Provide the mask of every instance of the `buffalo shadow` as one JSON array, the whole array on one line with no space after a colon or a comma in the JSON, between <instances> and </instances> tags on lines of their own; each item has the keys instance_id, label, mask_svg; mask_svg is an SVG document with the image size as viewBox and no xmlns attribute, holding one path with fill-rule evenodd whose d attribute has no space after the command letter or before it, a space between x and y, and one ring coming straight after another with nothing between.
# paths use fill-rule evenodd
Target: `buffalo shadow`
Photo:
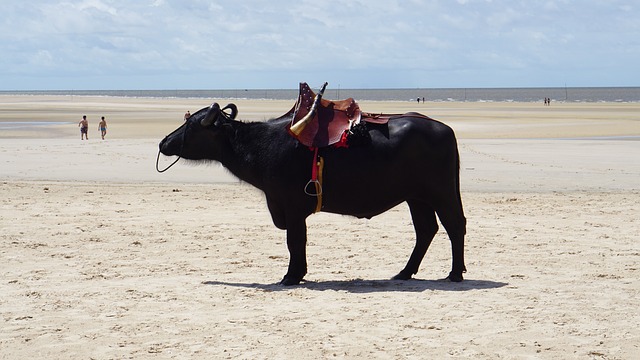
<instances>
[{"instance_id":1,"label":"buffalo shadow","mask_svg":"<svg viewBox=\"0 0 640 360\"><path fill-rule=\"evenodd\" d=\"M353 279L349 280L317 281L310 281L304 280L298 285L288 286L284 286L277 283L267 284L214 281L205 281L201 283L205 285L257 289L267 291L286 291L290 289L303 288L315 291L344 291L352 293L400 292L423 292L428 290L441 291L463 291L497 289L506 286L508 283L485 280L477 280L471 279L460 282L452 282L445 279L439 280L425 280L421 279L399 280L374 280Z\"/></svg>"}]
</instances>

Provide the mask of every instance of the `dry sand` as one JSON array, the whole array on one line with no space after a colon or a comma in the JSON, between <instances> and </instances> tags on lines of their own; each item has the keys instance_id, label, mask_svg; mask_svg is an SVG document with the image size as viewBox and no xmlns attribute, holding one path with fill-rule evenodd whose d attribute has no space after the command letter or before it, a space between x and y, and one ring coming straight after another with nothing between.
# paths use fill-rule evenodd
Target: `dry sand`
<instances>
[{"instance_id":1,"label":"dry sand","mask_svg":"<svg viewBox=\"0 0 640 360\"><path fill-rule=\"evenodd\" d=\"M640 245L640 104L608 103L555 103L549 107L527 103L448 103L360 102L363 110L391 112L419 111L450 124L458 133L462 162L463 199L468 220L466 281L459 283L437 281L450 271L450 247L445 232L439 231L414 281L386 281L404 266L415 240L407 207L402 205L370 221L320 213L309 217L308 282L287 289L276 284L286 270L288 258L283 232L273 227L261 192L239 182L218 165L195 167L179 163L163 175L154 171L158 140L182 123L182 113L208 105L201 99L151 99L45 96L0 96L0 295L0 359L155 359L176 358L305 359L336 358L425 359L458 358L489 359L635 359L640 355ZM294 101L237 100L241 119L260 120L286 113ZM90 118L89 141L81 141L77 123L84 113ZM110 128L106 140L100 140L96 129L99 116L106 116ZM12 123L31 121L61 124L22 127Z\"/></svg>"}]
</instances>

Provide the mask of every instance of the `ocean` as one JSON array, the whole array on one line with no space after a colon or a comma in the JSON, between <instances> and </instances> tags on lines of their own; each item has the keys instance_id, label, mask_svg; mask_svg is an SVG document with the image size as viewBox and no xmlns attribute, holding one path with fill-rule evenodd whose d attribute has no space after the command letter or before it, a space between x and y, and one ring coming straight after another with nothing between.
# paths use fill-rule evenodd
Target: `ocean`
<instances>
[{"instance_id":1,"label":"ocean","mask_svg":"<svg viewBox=\"0 0 640 360\"><path fill-rule=\"evenodd\" d=\"M568 102L640 102L640 87L561 87L539 88L425 88L403 89L345 89L333 88L329 86L325 92L324 98L338 100L351 97L357 100L384 101L415 101L419 98L428 101L508 102L542 102L545 97L549 98L553 101ZM197 98L220 99L259 99L294 100L298 93L298 89L231 89L229 90L54 90L32 91L0 91L0 95L47 95L92 96L144 97L157 98ZM316 92L320 86L311 85Z\"/></svg>"}]
</instances>

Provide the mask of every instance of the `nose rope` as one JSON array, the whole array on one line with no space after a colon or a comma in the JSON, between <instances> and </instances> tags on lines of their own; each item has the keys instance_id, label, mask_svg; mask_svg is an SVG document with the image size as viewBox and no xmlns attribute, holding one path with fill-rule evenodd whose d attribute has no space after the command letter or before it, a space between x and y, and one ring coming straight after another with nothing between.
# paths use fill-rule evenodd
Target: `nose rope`
<instances>
[{"instance_id":1,"label":"nose rope","mask_svg":"<svg viewBox=\"0 0 640 360\"><path fill-rule=\"evenodd\" d=\"M159 150L157 155L156 164L156 169L158 173L162 173L166 171L179 161L181 158L180 156L168 166L165 169L161 170L159 168L159 164L160 150Z\"/></svg>"}]
</instances>

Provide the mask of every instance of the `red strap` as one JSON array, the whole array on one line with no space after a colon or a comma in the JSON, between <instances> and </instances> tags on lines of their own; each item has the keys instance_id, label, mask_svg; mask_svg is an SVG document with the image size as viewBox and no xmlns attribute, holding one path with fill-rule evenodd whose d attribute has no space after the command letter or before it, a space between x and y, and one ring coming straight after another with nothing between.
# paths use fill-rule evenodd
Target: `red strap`
<instances>
[{"instance_id":1,"label":"red strap","mask_svg":"<svg viewBox=\"0 0 640 360\"><path fill-rule=\"evenodd\" d=\"M318 153L318 147L314 147L310 149L315 152L314 153L314 154L312 162L312 172L311 181L317 181L318 175L318 167L317 163Z\"/></svg>"},{"instance_id":2,"label":"red strap","mask_svg":"<svg viewBox=\"0 0 640 360\"><path fill-rule=\"evenodd\" d=\"M332 145L336 148L347 148L349 147L347 142L348 140L349 130L345 130L342 135L340 140L336 143Z\"/></svg>"}]
</instances>

